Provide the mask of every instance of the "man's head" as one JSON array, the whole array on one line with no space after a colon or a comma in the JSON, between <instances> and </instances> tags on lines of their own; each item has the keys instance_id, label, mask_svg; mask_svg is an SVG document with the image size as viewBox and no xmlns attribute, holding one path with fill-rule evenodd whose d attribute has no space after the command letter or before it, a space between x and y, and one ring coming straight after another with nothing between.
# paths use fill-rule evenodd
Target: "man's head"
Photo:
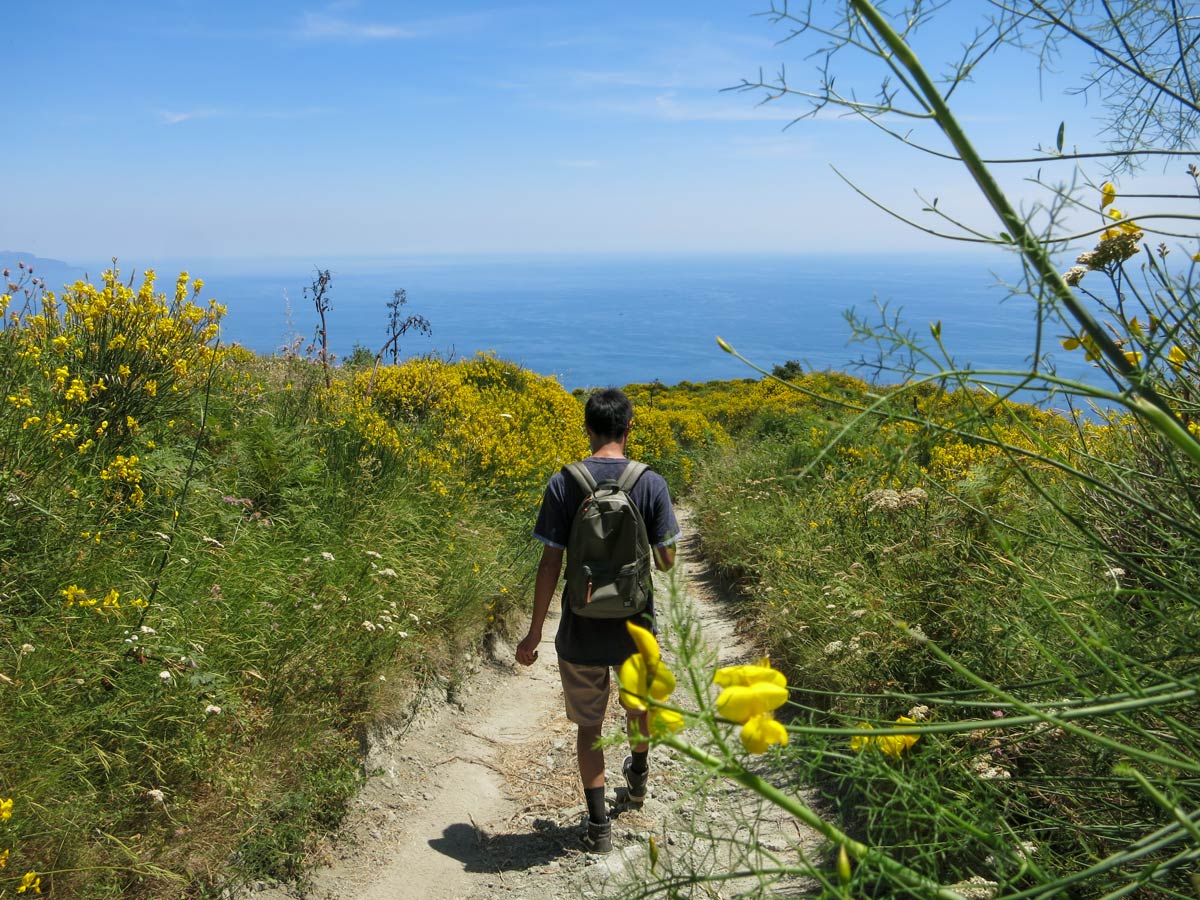
<instances>
[{"instance_id":1,"label":"man's head","mask_svg":"<svg viewBox=\"0 0 1200 900\"><path fill-rule=\"evenodd\" d=\"M619 440L625 436L632 419L632 405L629 399L620 389L609 388L592 393L585 406L585 425L598 438L606 443Z\"/></svg>"}]
</instances>

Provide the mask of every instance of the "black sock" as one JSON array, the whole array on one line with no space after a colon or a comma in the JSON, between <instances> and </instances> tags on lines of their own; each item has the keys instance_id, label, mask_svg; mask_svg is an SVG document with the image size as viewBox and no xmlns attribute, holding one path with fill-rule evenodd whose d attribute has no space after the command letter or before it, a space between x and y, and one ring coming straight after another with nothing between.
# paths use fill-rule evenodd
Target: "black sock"
<instances>
[{"instance_id":1,"label":"black sock","mask_svg":"<svg viewBox=\"0 0 1200 900\"><path fill-rule=\"evenodd\" d=\"M604 786L585 788L584 792L590 820L597 824L602 824L608 820Z\"/></svg>"},{"instance_id":2,"label":"black sock","mask_svg":"<svg viewBox=\"0 0 1200 900\"><path fill-rule=\"evenodd\" d=\"M631 769L638 773L642 773L648 771L648 750L644 751L632 751L632 758Z\"/></svg>"}]
</instances>

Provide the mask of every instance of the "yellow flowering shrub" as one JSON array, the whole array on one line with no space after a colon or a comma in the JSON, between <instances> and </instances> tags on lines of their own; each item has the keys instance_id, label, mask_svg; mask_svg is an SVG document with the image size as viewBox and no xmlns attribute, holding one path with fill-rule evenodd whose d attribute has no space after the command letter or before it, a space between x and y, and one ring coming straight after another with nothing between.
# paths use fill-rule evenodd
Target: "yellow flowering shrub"
<instances>
[{"instance_id":1,"label":"yellow flowering shrub","mask_svg":"<svg viewBox=\"0 0 1200 900\"><path fill-rule=\"evenodd\" d=\"M21 428L55 446L57 454L85 453L104 444L121 447L147 424L183 414L192 404L192 391L207 378L219 355L214 343L225 308L213 300L203 307L197 301L203 282L181 272L171 297L157 291L155 273L147 270L138 289L120 280L118 269L106 271L99 286L79 280L59 295L48 291L37 298L37 310L9 311L4 335L16 361L35 376L14 397L25 413Z\"/></svg>"},{"instance_id":2,"label":"yellow flowering shrub","mask_svg":"<svg viewBox=\"0 0 1200 900\"><path fill-rule=\"evenodd\" d=\"M432 490L443 494L451 483L461 483L472 490L504 494L535 504L550 473L587 453L581 407L555 380L538 375L487 353L453 363L424 358L371 370L361 370L335 382L329 394L330 425L356 434L367 452L388 455L431 475Z\"/></svg>"}]
</instances>

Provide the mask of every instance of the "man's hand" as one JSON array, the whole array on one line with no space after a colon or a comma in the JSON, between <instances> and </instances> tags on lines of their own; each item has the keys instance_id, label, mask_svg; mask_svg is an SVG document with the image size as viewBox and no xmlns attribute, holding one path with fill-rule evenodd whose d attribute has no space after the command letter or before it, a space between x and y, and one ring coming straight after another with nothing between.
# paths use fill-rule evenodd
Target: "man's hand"
<instances>
[{"instance_id":1,"label":"man's hand","mask_svg":"<svg viewBox=\"0 0 1200 900\"><path fill-rule=\"evenodd\" d=\"M541 641L541 633L530 632L525 637L518 645L516 651L516 659L521 665L528 666L532 665L538 657L538 653L537 648Z\"/></svg>"}]
</instances>

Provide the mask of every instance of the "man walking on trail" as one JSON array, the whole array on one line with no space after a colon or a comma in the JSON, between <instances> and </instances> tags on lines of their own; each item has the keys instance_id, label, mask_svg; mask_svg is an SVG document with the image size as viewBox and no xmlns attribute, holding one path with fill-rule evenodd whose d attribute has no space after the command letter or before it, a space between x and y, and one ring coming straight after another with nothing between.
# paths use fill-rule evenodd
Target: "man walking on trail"
<instances>
[{"instance_id":1,"label":"man walking on trail","mask_svg":"<svg viewBox=\"0 0 1200 900\"><path fill-rule=\"evenodd\" d=\"M555 642L568 719L577 725L577 757L589 818L582 844L591 852L611 851L611 830L605 798L605 763L603 750L594 746L600 737L610 692L610 670L637 651L625 623L630 620L653 631L654 615L652 596L647 599L645 608L631 616L594 618L575 611L592 598L589 580L586 598L569 598L570 586L563 592L560 621ZM543 625L558 582L576 514L589 495L580 481L587 477L564 469L549 479L533 535L544 545L535 583L534 608L528 632L516 649L516 659L524 666L536 661ZM632 404L622 391L611 388L593 393L585 406L585 427L593 454L582 463L597 485L619 481L628 466L634 466L633 474L643 467L624 457L632 420ZM641 516L656 567L664 571L673 566L679 529L665 480L652 470L644 470L631 486L621 485ZM645 798L648 773L647 712L626 709L628 734L639 736L623 766L630 801L639 803Z\"/></svg>"}]
</instances>

